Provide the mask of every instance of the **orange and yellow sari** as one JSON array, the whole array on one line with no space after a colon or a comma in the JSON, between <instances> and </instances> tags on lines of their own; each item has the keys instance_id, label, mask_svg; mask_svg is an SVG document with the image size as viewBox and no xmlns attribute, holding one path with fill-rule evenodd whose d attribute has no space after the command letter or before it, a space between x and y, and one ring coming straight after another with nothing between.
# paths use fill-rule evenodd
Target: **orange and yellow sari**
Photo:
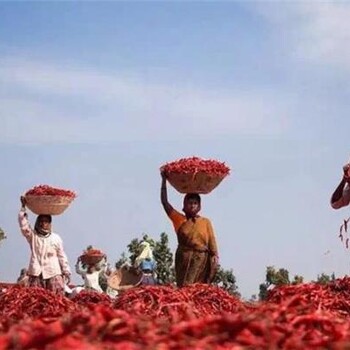
<instances>
[{"instance_id":1,"label":"orange and yellow sari","mask_svg":"<svg viewBox=\"0 0 350 350\"><path fill-rule=\"evenodd\" d=\"M215 236L210 220L206 218L198 216L195 218L187 219L186 216L173 209L169 215L174 226L178 240L178 246L175 257L175 269L177 286L181 287L188 284L199 283L211 283L215 275L217 267L216 258L217 254L217 248Z\"/></svg>"}]
</instances>

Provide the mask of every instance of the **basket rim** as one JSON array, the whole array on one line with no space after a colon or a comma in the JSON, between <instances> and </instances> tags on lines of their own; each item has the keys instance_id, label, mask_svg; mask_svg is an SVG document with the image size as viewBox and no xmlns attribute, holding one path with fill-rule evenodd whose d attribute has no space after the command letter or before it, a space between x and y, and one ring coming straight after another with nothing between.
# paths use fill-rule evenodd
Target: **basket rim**
<instances>
[{"instance_id":1,"label":"basket rim","mask_svg":"<svg viewBox=\"0 0 350 350\"><path fill-rule=\"evenodd\" d=\"M28 198L43 198L47 197L48 198L63 198L72 199L72 200L76 198L74 197L62 195L36 195L30 194L26 194L23 196L27 199Z\"/></svg>"}]
</instances>

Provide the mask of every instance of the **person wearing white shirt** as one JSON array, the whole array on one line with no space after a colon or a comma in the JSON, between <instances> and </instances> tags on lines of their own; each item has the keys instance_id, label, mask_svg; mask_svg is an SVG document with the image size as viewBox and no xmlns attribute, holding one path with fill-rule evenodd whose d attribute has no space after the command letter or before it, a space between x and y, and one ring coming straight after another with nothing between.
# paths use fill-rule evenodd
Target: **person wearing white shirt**
<instances>
[{"instance_id":1,"label":"person wearing white shirt","mask_svg":"<svg viewBox=\"0 0 350 350\"><path fill-rule=\"evenodd\" d=\"M79 257L76 263L75 268L77 274L81 275L84 281L84 288L87 289L93 290L97 292L102 293L103 291L101 287L99 282L101 273L104 273L100 266L96 265L88 265L83 268L80 266L81 262L80 258Z\"/></svg>"},{"instance_id":2,"label":"person wearing white shirt","mask_svg":"<svg viewBox=\"0 0 350 350\"><path fill-rule=\"evenodd\" d=\"M36 220L34 230L30 225L26 211L26 200L22 195L21 200L22 206L18 216L19 224L21 232L29 244L31 251L30 260L27 273L28 275L28 285L33 286L42 287L59 294L64 294L64 285L69 283L71 273L67 257L64 251L63 244L61 237L52 231L52 217L49 215L39 215Z\"/></svg>"}]
</instances>

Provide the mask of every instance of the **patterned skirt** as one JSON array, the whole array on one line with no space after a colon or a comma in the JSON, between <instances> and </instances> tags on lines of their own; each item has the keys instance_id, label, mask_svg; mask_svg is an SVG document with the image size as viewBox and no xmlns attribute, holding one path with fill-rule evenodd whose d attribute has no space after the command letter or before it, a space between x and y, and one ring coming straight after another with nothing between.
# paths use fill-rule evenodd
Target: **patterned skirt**
<instances>
[{"instance_id":1,"label":"patterned skirt","mask_svg":"<svg viewBox=\"0 0 350 350\"><path fill-rule=\"evenodd\" d=\"M28 282L29 286L38 287L40 287L51 291L57 294L65 295L64 294L64 283L63 276L61 275L57 275L51 278L47 279L43 279L42 274L38 276L29 276L29 280Z\"/></svg>"}]
</instances>

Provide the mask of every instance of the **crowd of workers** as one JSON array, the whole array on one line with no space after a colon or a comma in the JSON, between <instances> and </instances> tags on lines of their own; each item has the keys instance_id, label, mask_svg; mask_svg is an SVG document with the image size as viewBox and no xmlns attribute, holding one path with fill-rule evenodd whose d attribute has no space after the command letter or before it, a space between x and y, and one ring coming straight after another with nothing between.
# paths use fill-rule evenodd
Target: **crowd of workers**
<instances>
[{"instance_id":1,"label":"crowd of workers","mask_svg":"<svg viewBox=\"0 0 350 350\"><path fill-rule=\"evenodd\" d=\"M51 230L52 217L48 215L39 215L36 219L34 228L30 225L26 211L26 202L25 197L21 196L21 207L18 218L21 232L29 244L31 252L28 269L22 269L17 282L29 286L39 286L61 294L69 294L78 292L83 289L91 289L98 292L105 292L112 296L116 296L117 292L108 286L106 282L113 272L108 265L106 259L102 259L98 264L85 266L78 258L75 267L76 273L80 275L84 282L81 286L72 289L68 287L71 276L71 271L66 254L65 254L61 237ZM178 287L194 283L211 283L217 270L218 264L218 252L214 230L210 220L199 215L201 208L201 198L199 194L193 193L186 194L184 198L182 213L176 210L168 201L167 188L167 177L163 171L161 186L161 203L167 215L172 222L178 239L178 245L175 256L175 267L176 283ZM133 268L143 273L141 284L157 284L157 279L155 273L156 265L151 247L148 242L141 242L141 254L136 258ZM342 179L331 197L331 205L335 210L350 204L350 164L346 164L343 168Z\"/></svg>"}]
</instances>

